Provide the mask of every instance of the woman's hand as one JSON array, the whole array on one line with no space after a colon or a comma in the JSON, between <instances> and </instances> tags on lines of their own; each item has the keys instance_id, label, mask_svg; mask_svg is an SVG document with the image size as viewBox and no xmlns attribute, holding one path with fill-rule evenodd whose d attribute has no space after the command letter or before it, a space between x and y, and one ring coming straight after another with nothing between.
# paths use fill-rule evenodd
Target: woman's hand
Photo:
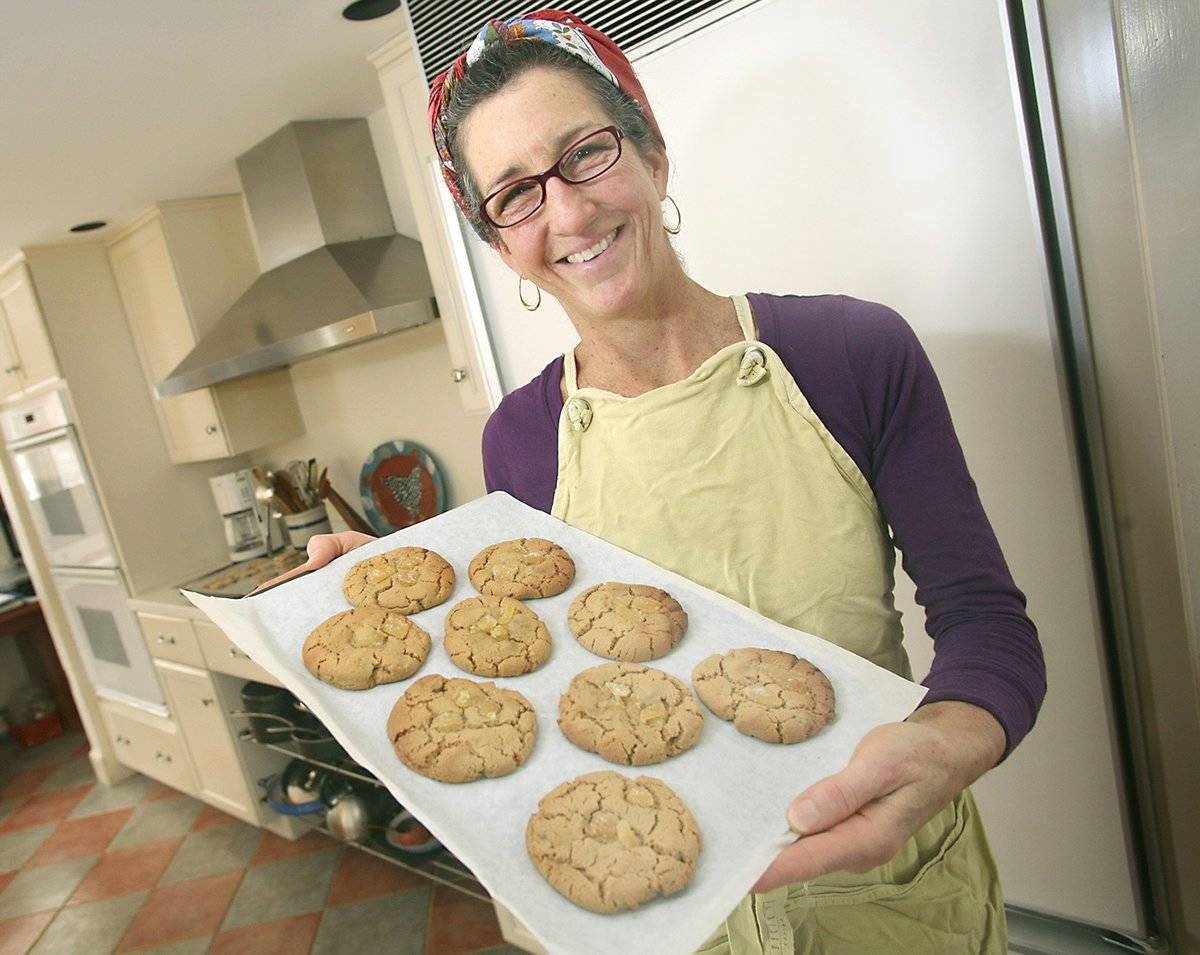
<instances>
[{"instance_id":1,"label":"woman's hand","mask_svg":"<svg viewBox=\"0 0 1200 955\"><path fill-rule=\"evenodd\" d=\"M369 535L354 531L346 531L332 534L314 535L307 543L307 561L276 577L261 584L247 596L252 595L281 582L319 568L348 552L377 539Z\"/></svg>"},{"instance_id":2,"label":"woman's hand","mask_svg":"<svg viewBox=\"0 0 1200 955\"><path fill-rule=\"evenodd\" d=\"M754 892L764 892L781 885L810 880L833 871L865 872L895 857L909 837L1001 758L1007 740L1003 728L988 711L968 703L944 700L918 708L905 722L881 725L863 736L845 769L810 786L789 805L788 824L801 837L778 855L754 886Z\"/></svg>"}]
</instances>

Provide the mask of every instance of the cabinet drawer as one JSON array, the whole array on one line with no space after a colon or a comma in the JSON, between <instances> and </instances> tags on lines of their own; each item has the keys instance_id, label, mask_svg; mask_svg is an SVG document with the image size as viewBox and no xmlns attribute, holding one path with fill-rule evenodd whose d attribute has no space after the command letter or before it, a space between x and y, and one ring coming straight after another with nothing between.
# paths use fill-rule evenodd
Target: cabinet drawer
<instances>
[{"instance_id":1,"label":"cabinet drawer","mask_svg":"<svg viewBox=\"0 0 1200 955\"><path fill-rule=\"evenodd\" d=\"M196 786L183 738L174 722L105 700L100 703L108 733L119 761L132 768L186 793L194 793Z\"/></svg>"},{"instance_id":2,"label":"cabinet drawer","mask_svg":"<svg viewBox=\"0 0 1200 955\"><path fill-rule=\"evenodd\" d=\"M205 666L210 670L278 686L282 684L235 646L219 628L208 622L198 621L194 624Z\"/></svg>"},{"instance_id":3,"label":"cabinet drawer","mask_svg":"<svg viewBox=\"0 0 1200 955\"><path fill-rule=\"evenodd\" d=\"M170 617L138 612L137 616L143 635L152 656L199 667L204 666L204 659L190 621L185 618Z\"/></svg>"}]
</instances>

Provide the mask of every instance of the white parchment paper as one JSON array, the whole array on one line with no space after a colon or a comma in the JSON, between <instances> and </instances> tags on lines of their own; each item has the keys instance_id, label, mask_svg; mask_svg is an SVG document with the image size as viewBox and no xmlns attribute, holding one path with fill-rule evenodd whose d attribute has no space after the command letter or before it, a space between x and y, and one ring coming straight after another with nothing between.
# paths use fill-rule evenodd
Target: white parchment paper
<instances>
[{"instance_id":1,"label":"white parchment paper","mask_svg":"<svg viewBox=\"0 0 1200 955\"><path fill-rule=\"evenodd\" d=\"M727 598L497 492L366 545L319 570L250 598L230 599L184 593L245 652L308 705L356 761L373 773L555 955L631 952L662 955L693 952L716 930L776 854L792 841L784 815L789 802L809 784L844 767L856 743L870 728L909 716L926 690L822 639L775 623ZM790 746L768 744L741 734L706 710L703 737L692 750L659 764L642 768L617 767L568 743L556 724L559 697L577 672L605 661L578 646L566 623L568 605L583 589L605 581L649 584L670 592L689 614L688 633L671 653L650 663L691 685L692 667L706 656L742 645L787 650L812 661L828 676L835 690L837 715L815 738ZM442 647L444 617L455 603L476 593L466 576L470 559L487 544L519 537L544 537L564 545L577 565L575 582L563 595L528 602L549 628L554 645L549 661L533 674L495 680L529 698L538 716L538 738L529 760L510 776L459 785L439 783L408 770L395 756L384 728L393 703L412 681L430 673L480 679L455 668ZM540 798L561 782L604 769L659 777L685 801L698 821L704 844L692 884L685 891L626 913L599 916L574 905L545 883L525 852L524 829ZM301 661L301 645L316 624L349 606L342 593L342 579L353 563L401 545L432 548L453 564L458 580L450 600L413 618L434 640L429 659L410 680L362 691L337 690L310 675ZM688 546L704 546L702 534Z\"/></svg>"}]
</instances>

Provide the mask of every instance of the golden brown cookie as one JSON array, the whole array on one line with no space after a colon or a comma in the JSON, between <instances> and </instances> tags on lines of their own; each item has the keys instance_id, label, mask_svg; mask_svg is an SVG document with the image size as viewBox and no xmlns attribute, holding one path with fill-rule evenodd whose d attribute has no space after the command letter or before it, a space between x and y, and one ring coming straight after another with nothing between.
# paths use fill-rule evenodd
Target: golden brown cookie
<instances>
[{"instance_id":1,"label":"golden brown cookie","mask_svg":"<svg viewBox=\"0 0 1200 955\"><path fill-rule=\"evenodd\" d=\"M677 893L691 883L701 848L701 835L696 821L683 801L662 781L645 775L632 779L611 770L586 774L560 785L541 799L526 828L526 847L531 860L553 888L576 904L597 913L611 913L636 908L656 897Z\"/></svg>"},{"instance_id":2,"label":"golden brown cookie","mask_svg":"<svg viewBox=\"0 0 1200 955\"><path fill-rule=\"evenodd\" d=\"M445 649L455 665L475 675L509 677L516 676L536 670L549 656L551 645L549 632L539 617L519 601L510 597L484 595L465 599L450 609L445 622Z\"/></svg>"},{"instance_id":3,"label":"golden brown cookie","mask_svg":"<svg viewBox=\"0 0 1200 955\"><path fill-rule=\"evenodd\" d=\"M568 610L568 623L580 644L595 654L611 659L629 662L643 662L661 657L671 650L681 639L687 627L687 615L675 599L663 590L645 585L610 582L593 586L576 597Z\"/></svg>"},{"instance_id":4,"label":"golden brown cookie","mask_svg":"<svg viewBox=\"0 0 1200 955\"><path fill-rule=\"evenodd\" d=\"M666 672L633 663L618 662L600 665L583 671L576 676L560 699L558 723L564 734L572 743L613 763L640 766L656 763L687 750L699 740L703 727L703 711L686 684Z\"/></svg>"},{"instance_id":5,"label":"golden brown cookie","mask_svg":"<svg viewBox=\"0 0 1200 955\"><path fill-rule=\"evenodd\" d=\"M322 622L306 638L302 651L303 662L312 674L325 682L344 689L368 689L382 683L390 683L410 677L425 661L431 646L429 634L399 612L373 607L363 607L340 612Z\"/></svg>"},{"instance_id":6,"label":"golden brown cookie","mask_svg":"<svg viewBox=\"0 0 1200 955\"><path fill-rule=\"evenodd\" d=\"M512 773L525 761L533 747L537 732L536 716L528 699L514 691L462 678L448 678L434 674L415 681L397 701L388 719L387 733L401 762L416 772L441 782L464 783L483 777L494 778Z\"/></svg>"},{"instance_id":7,"label":"golden brown cookie","mask_svg":"<svg viewBox=\"0 0 1200 955\"><path fill-rule=\"evenodd\" d=\"M574 580L575 566L571 557L560 545L542 538L521 538L489 545L472 559L468 570L470 582L483 594L528 599L554 596L566 590Z\"/></svg>"},{"instance_id":8,"label":"golden brown cookie","mask_svg":"<svg viewBox=\"0 0 1200 955\"><path fill-rule=\"evenodd\" d=\"M353 565L346 575L343 587L344 596L353 606L377 606L410 614L436 606L446 600L454 588L455 574L451 565L435 552L419 547L402 547L369 558Z\"/></svg>"},{"instance_id":9,"label":"golden brown cookie","mask_svg":"<svg viewBox=\"0 0 1200 955\"><path fill-rule=\"evenodd\" d=\"M825 675L811 663L787 652L755 648L738 648L721 655L713 655L699 662L693 670L693 685L698 696L713 713L724 720L731 720L740 732L772 743L792 743L805 740L821 730L834 717L834 690Z\"/></svg>"}]
</instances>

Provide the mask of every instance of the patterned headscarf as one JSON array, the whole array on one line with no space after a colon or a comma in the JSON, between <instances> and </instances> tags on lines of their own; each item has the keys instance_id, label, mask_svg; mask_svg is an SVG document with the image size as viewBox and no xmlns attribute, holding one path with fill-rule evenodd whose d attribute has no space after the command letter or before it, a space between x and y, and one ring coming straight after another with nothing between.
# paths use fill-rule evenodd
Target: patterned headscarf
<instances>
[{"instance_id":1,"label":"patterned headscarf","mask_svg":"<svg viewBox=\"0 0 1200 955\"><path fill-rule=\"evenodd\" d=\"M442 175L458 207L468 216L470 211L461 190L460 179L447 143L445 117L456 87L470 66L477 61L488 46L498 42L510 45L524 40L549 43L579 58L638 103L656 139L661 143L662 136L644 91L629 61L613 41L572 14L560 10L542 9L508 20L491 19L482 28L470 47L433 81L428 104L428 112L434 144L439 156Z\"/></svg>"}]
</instances>

